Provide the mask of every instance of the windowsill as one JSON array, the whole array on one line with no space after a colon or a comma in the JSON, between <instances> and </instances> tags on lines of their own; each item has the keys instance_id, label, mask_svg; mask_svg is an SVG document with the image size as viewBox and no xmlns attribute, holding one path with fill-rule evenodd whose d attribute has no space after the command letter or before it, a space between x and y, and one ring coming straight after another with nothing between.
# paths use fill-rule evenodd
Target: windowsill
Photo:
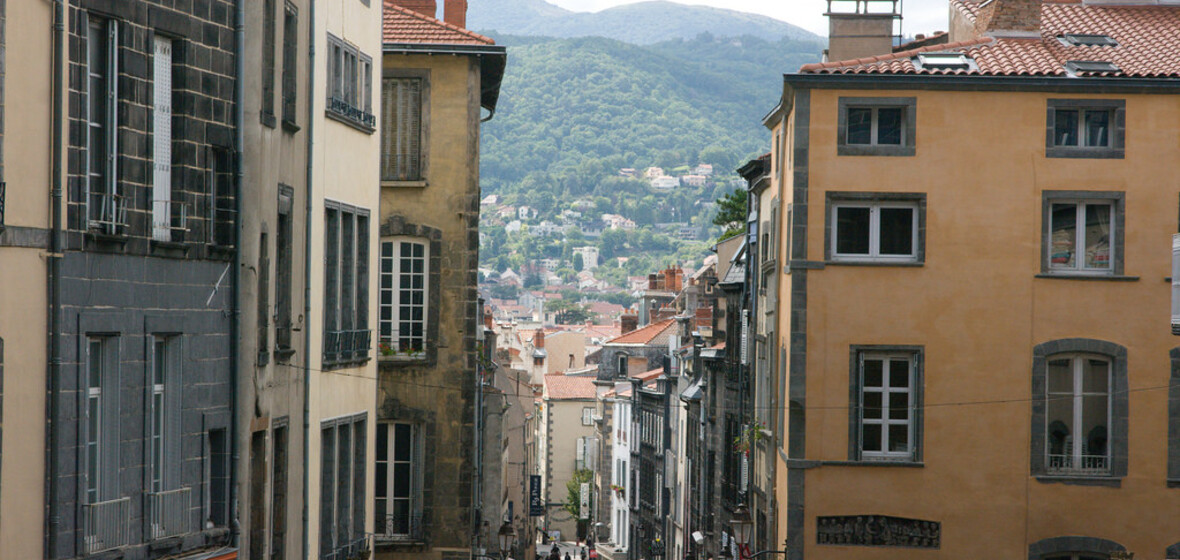
<instances>
[{"instance_id":1,"label":"windowsill","mask_svg":"<svg viewBox=\"0 0 1180 560\"><path fill-rule=\"evenodd\" d=\"M1168 479L1167 482L1167 487L1170 488L1180 488L1180 479Z\"/></svg>"},{"instance_id":2,"label":"windowsill","mask_svg":"<svg viewBox=\"0 0 1180 560\"><path fill-rule=\"evenodd\" d=\"M1125 155L1125 150L1116 148L1100 147L1084 148L1086 147L1070 147L1052 146L1046 148L1046 158L1087 159L1124 159Z\"/></svg>"},{"instance_id":3,"label":"windowsill","mask_svg":"<svg viewBox=\"0 0 1180 560\"><path fill-rule=\"evenodd\" d=\"M331 370L353 368L362 366L368 363L372 358L367 357L345 361L327 362L323 362L322 366L324 370Z\"/></svg>"},{"instance_id":4,"label":"windowsill","mask_svg":"<svg viewBox=\"0 0 1180 560\"><path fill-rule=\"evenodd\" d=\"M856 461L821 461L820 466L836 466L859 467L891 467L914 468L925 468L924 462L918 461L903 461L882 459L878 460L870 459L863 459Z\"/></svg>"},{"instance_id":5,"label":"windowsill","mask_svg":"<svg viewBox=\"0 0 1180 560\"><path fill-rule=\"evenodd\" d=\"M283 130L287 132L293 134L298 132L302 128L293 120L283 118L281 122Z\"/></svg>"},{"instance_id":6,"label":"windowsill","mask_svg":"<svg viewBox=\"0 0 1180 560\"><path fill-rule=\"evenodd\" d=\"M1043 483L1060 483L1069 485L1090 486L1114 487L1116 488L1121 487L1121 477L1116 477L1112 475L1076 475L1052 474L1039 474L1033 476L1037 481Z\"/></svg>"},{"instance_id":7,"label":"windowsill","mask_svg":"<svg viewBox=\"0 0 1180 560\"><path fill-rule=\"evenodd\" d=\"M152 239L151 244L151 251L153 256L157 256L171 258L182 258L186 257L189 251L189 247L185 243L172 241L165 241Z\"/></svg>"},{"instance_id":8,"label":"windowsill","mask_svg":"<svg viewBox=\"0 0 1180 560\"><path fill-rule=\"evenodd\" d=\"M99 248L105 248L109 249L113 248L122 249L130 239L127 235L122 233L114 234L110 234L93 231L87 231L85 237L90 243Z\"/></svg>"},{"instance_id":9,"label":"windowsill","mask_svg":"<svg viewBox=\"0 0 1180 560\"><path fill-rule=\"evenodd\" d=\"M914 146L880 145L867 145L839 144L837 147L837 156L875 156L898 157L910 157L916 155L916 150Z\"/></svg>"},{"instance_id":10,"label":"windowsill","mask_svg":"<svg viewBox=\"0 0 1180 560\"><path fill-rule=\"evenodd\" d=\"M834 260L830 259L823 262L827 266L866 266L889 267L924 267L924 261L899 261L877 260L865 260L843 259Z\"/></svg>"},{"instance_id":11,"label":"windowsill","mask_svg":"<svg viewBox=\"0 0 1180 560\"><path fill-rule=\"evenodd\" d=\"M274 114L265 110L260 113L260 123L272 129L276 127L276 118Z\"/></svg>"},{"instance_id":12,"label":"windowsill","mask_svg":"<svg viewBox=\"0 0 1180 560\"><path fill-rule=\"evenodd\" d=\"M1034 276L1038 278L1078 280L1105 281L1119 281L1128 282L1139 281L1141 277L1135 276L1131 276L1107 274L1092 274L1072 272L1044 272Z\"/></svg>"},{"instance_id":13,"label":"windowsill","mask_svg":"<svg viewBox=\"0 0 1180 560\"><path fill-rule=\"evenodd\" d=\"M286 363L295 355L296 351L294 348L284 347L279 347L274 350L274 356L277 363Z\"/></svg>"},{"instance_id":14,"label":"windowsill","mask_svg":"<svg viewBox=\"0 0 1180 560\"><path fill-rule=\"evenodd\" d=\"M394 354L390 355L383 355L379 356L379 361L384 362L405 363L424 362L427 358L426 354L424 353L413 355L398 355Z\"/></svg>"},{"instance_id":15,"label":"windowsill","mask_svg":"<svg viewBox=\"0 0 1180 560\"><path fill-rule=\"evenodd\" d=\"M358 130L367 134L373 134L376 130L375 126L371 125L329 108L325 112L328 118L335 120Z\"/></svg>"},{"instance_id":16,"label":"windowsill","mask_svg":"<svg viewBox=\"0 0 1180 560\"><path fill-rule=\"evenodd\" d=\"M206 246L209 255L214 258L222 260L232 258L235 252L233 246L231 245L207 244Z\"/></svg>"},{"instance_id":17,"label":"windowsill","mask_svg":"<svg viewBox=\"0 0 1180 560\"><path fill-rule=\"evenodd\" d=\"M430 186L426 180L402 181L387 181L383 180L381 183L382 187L404 188L421 187L425 187Z\"/></svg>"}]
</instances>

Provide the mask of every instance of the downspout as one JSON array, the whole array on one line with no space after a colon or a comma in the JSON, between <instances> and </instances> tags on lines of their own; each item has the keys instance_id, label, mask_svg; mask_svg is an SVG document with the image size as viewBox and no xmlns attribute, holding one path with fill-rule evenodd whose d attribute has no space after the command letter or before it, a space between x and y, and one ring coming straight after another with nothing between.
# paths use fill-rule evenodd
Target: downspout
<instances>
[{"instance_id":1,"label":"downspout","mask_svg":"<svg viewBox=\"0 0 1180 560\"><path fill-rule=\"evenodd\" d=\"M237 400L239 379L239 343L241 298L240 287L240 261L242 253L242 196L244 177L244 102L245 58L243 51L245 36L245 0L235 0L235 44L237 48L235 55L235 91L234 95L235 153L234 164L235 170L234 199L235 210L234 245L234 264L237 269L231 276L231 310L229 350L230 356L230 384L232 388L230 395L230 428L232 447L232 462L233 468L229 469L232 508L231 525L231 546L236 547L240 538L239 501L240 488L237 474L241 451L239 442Z\"/></svg>"},{"instance_id":2,"label":"downspout","mask_svg":"<svg viewBox=\"0 0 1180 560\"><path fill-rule=\"evenodd\" d=\"M310 442L310 421L311 329L311 291L312 263L311 259L312 237L311 229L313 212L313 173L315 114L314 91L316 21L315 0L308 0L309 17L307 79L307 146L306 150L305 203L306 210L304 226L305 232L304 263L304 313L303 416L303 431L302 544L302 558L306 559L310 558L309 530Z\"/></svg>"},{"instance_id":3,"label":"downspout","mask_svg":"<svg viewBox=\"0 0 1180 560\"><path fill-rule=\"evenodd\" d=\"M60 405L61 339L60 330L61 295L60 276L62 215L61 208L63 195L62 184L64 137L62 132L64 121L64 49L65 21L64 0L54 0L53 9L52 87L53 93L51 123L52 136L51 147L52 152L51 225L48 250L48 290L49 294L48 325L48 360L47 377L48 391L46 437L46 465L45 492L47 512L45 523L45 557L50 560L57 558L57 535L61 524L58 495L58 477L57 467L60 457L57 434Z\"/></svg>"}]
</instances>

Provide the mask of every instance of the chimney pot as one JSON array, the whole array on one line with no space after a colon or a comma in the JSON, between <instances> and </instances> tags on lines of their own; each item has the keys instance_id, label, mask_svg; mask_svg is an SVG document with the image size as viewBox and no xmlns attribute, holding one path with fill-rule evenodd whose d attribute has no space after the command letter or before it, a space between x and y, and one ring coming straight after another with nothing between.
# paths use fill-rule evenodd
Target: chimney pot
<instances>
[{"instance_id":1,"label":"chimney pot","mask_svg":"<svg viewBox=\"0 0 1180 560\"><path fill-rule=\"evenodd\" d=\"M545 334L543 330L538 330L535 335L533 343L534 348L541 349L545 348Z\"/></svg>"},{"instance_id":2,"label":"chimney pot","mask_svg":"<svg viewBox=\"0 0 1180 560\"><path fill-rule=\"evenodd\" d=\"M638 325L638 316L634 314L624 314L620 316L620 326L621 334L626 334L635 331Z\"/></svg>"}]
</instances>

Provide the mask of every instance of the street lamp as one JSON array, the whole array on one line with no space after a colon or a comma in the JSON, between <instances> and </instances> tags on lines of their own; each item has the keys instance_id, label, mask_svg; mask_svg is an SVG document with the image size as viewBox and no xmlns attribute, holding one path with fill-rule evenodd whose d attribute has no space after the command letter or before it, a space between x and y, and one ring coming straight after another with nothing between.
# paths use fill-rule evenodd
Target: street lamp
<instances>
[{"instance_id":1,"label":"street lamp","mask_svg":"<svg viewBox=\"0 0 1180 560\"><path fill-rule=\"evenodd\" d=\"M498 537L500 548L501 557L506 558L514 543L515 537L515 530L509 522L505 521L500 528L498 532Z\"/></svg>"},{"instance_id":2,"label":"street lamp","mask_svg":"<svg viewBox=\"0 0 1180 560\"><path fill-rule=\"evenodd\" d=\"M733 537L737 544L740 559L749 558L749 543L752 536L754 524L747 509L743 504L739 504L735 509L732 514L730 523L733 531Z\"/></svg>"}]
</instances>

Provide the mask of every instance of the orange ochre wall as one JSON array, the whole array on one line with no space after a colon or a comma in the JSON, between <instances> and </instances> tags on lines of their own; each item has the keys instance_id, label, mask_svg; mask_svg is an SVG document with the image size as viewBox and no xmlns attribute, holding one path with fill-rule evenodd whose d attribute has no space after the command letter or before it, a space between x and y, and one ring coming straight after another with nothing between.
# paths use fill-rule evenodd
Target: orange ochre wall
<instances>
[{"instance_id":1,"label":"orange ochre wall","mask_svg":"<svg viewBox=\"0 0 1180 560\"><path fill-rule=\"evenodd\" d=\"M1180 182L1180 105L1173 96L1137 94L1088 95L1011 92L810 90L807 256L808 261L824 261L825 195L827 191L911 192L927 194L925 264L919 267L830 266L807 272L806 460L848 461L850 345L919 345L924 347L924 412L921 467L822 466L806 470L803 541L807 559L1028 558L1028 544L1051 537L1084 536L1114 540L1142 558L1163 558L1165 548L1180 541L1180 490L1166 485L1169 350L1179 344L1169 331L1170 235L1176 231ZM1042 482L1030 475L1030 437L1031 423L1031 366L1034 345L1074 336L1109 341L1127 347L1129 398L1128 473L1118 488ZM1040 278L1043 190L1122 191L1125 195L1125 275L1137 278L1127 281ZM1044 157L1047 99L1126 99L1126 159L1065 159ZM838 101L839 97L917 97L915 157L836 156ZM942 522L940 550L816 545L816 516L876 514ZM787 344L792 275L786 275L780 292L782 344ZM780 459L778 492L781 536L786 536L787 471ZM790 169L784 174L783 211L792 200Z\"/></svg>"}]
</instances>

